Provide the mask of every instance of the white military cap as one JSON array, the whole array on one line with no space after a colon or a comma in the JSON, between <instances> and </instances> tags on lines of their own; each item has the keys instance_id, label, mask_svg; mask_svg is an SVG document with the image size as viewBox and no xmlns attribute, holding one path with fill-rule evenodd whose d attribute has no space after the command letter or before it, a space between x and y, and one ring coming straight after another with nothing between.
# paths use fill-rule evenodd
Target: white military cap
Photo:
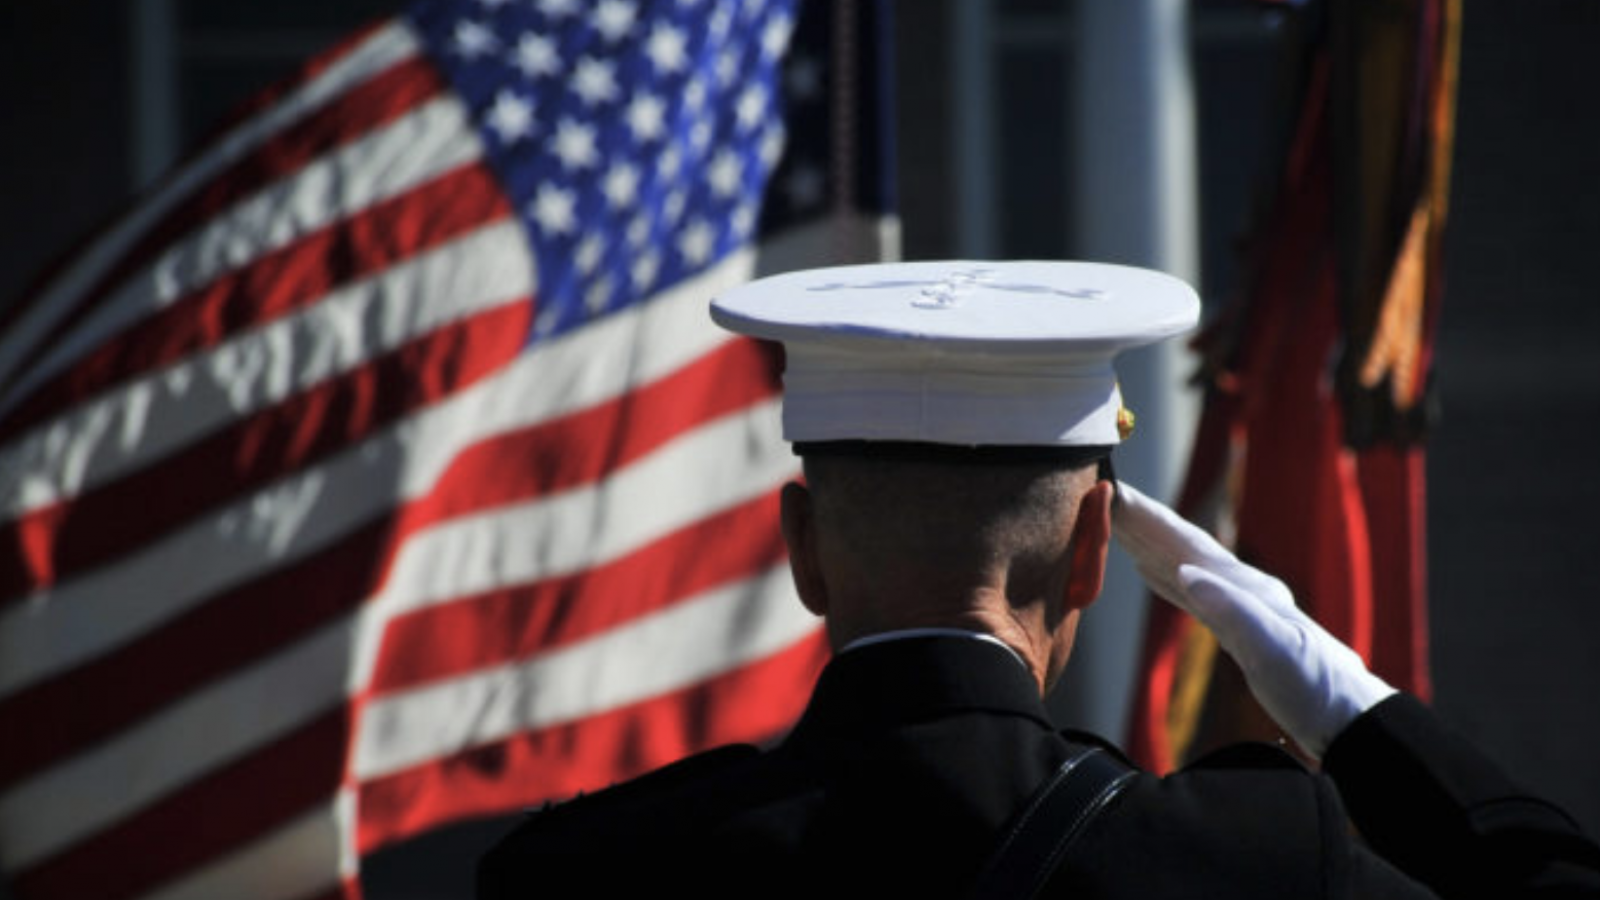
<instances>
[{"instance_id":1,"label":"white military cap","mask_svg":"<svg viewBox=\"0 0 1600 900\"><path fill-rule=\"evenodd\" d=\"M887 441L969 446L1064 447L1116 445L1121 398L1111 360L1120 350L1161 340L1194 328L1199 315L1199 298L1184 281L1156 271L1098 263L1021 261L995 262L939 261L868 265L798 271L757 280L733 289L712 301L712 319L733 332L783 342L786 352L783 434L790 442Z\"/></svg>"}]
</instances>

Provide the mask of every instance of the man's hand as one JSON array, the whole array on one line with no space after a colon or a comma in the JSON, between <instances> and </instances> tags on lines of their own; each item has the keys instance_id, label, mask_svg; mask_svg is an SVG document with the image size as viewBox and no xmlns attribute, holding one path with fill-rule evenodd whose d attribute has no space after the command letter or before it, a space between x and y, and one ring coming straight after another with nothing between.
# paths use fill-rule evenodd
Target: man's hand
<instances>
[{"instance_id":1,"label":"man's hand","mask_svg":"<svg viewBox=\"0 0 1600 900\"><path fill-rule=\"evenodd\" d=\"M1281 581L1247 565L1203 531L1123 482L1113 514L1113 535L1132 556L1142 577L1155 593L1199 619L1214 634L1220 646L1237 662L1251 689L1268 714L1310 754L1320 757L1334 737L1359 715L1396 691L1368 670L1359 655L1326 632L1296 606L1292 594Z\"/></svg>"}]
</instances>

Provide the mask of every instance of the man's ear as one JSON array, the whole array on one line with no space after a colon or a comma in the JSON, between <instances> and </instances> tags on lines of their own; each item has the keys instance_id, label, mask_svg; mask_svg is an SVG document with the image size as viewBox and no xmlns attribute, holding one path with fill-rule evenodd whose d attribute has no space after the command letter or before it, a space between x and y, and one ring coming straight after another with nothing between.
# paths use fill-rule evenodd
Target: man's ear
<instances>
[{"instance_id":1,"label":"man's ear","mask_svg":"<svg viewBox=\"0 0 1600 900\"><path fill-rule=\"evenodd\" d=\"M1102 479L1096 482L1080 499L1069 547L1071 567L1065 593L1066 608L1081 609L1091 604L1102 591L1111 534L1111 506L1114 494L1113 484Z\"/></svg>"},{"instance_id":2,"label":"man's ear","mask_svg":"<svg viewBox=\"0 0 1600 900\"><path fill-rule=\"evenodd\" d=\"M781 494L781 531L788 547L790 569L800 598L804 606L816 616L826 615L828 605L826 585L822 576L817 555L815 523L811 495L806 487L797 482L790 482L783 487Z\"/></svg>"}]
</instances>

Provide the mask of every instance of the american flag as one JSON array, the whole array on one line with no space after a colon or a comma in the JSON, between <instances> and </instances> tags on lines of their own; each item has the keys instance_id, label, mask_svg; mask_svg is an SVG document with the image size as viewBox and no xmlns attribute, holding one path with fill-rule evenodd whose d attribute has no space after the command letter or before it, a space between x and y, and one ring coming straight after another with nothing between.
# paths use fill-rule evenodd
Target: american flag
<instances>
[{"instance_id":1,"label":"american flag","mask_svg":"<svg viewBox=\"0 0 1600 900\"><path fill-rule=\"evenodd\" d=\"M0 367L0 862L21 898L301 898L355 896L360 855L436 825L605 784L711 744L774 735L797 715L826 651L814 622L793 599L775 523L776 491L797 469L776 428L777 391L771 355L708 324L707 298L759 271L877 255L894 226L877 162L884 155L873 6L770 0L426 1L361 33L255 104L4 317Z\"/></svg>"}]
</instances>

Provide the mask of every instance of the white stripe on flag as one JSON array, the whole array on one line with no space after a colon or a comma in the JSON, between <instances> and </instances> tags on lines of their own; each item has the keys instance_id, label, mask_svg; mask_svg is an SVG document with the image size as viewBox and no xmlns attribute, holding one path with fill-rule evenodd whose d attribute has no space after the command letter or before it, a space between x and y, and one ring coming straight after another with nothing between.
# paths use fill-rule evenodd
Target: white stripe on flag
<instances>
[{"instance_id":1,"label":"white stripe on flag","mask_svg":"<svg viewBox=\"0 0 1600 900\"><path fill-rule=\"evenodd\" d=\"M160 257L99 304L35 366L23 373L0 401L0 413L7 410L38 386L112 335L217 278L373 204L400 195L444 173L481 158L482 148L463 105L453 95L445 95L370 133L315 160L207 222L199 230L164 250Z\"/></svg>"},{"instance_id":2,"label":"white stripe on flag","mask_svg":"<svg viewBox=\"0 0 1600 900\"><path fill-rule=\"evenodd\" d=\"M469 595L564 576L608 563L710 516L763 496L799 473L795 458L779 436L780 402L774 399L711 422L679 437L627 467L617 470L600 486L593 485L451 521L413 536L404 546L380 594L363 611L375 624L361 631L362 649L352 673L352 690L367 684L382 637L381 623L398 616ZM746 455L736 459L728 450L741 447Z\"/></svg>"},{"instance_id":3,"label":"white stripe on flag","mask_svg":"<svg viewBox=\"0 0 1600 900\"><path fill-rule=\"evenodd\" d=\"M451 520L411 537L392 567L384 589L374 600L385 616L410 613L467 594L574 573L620 557L709 515L756 498L799 471L795 458L779 437L781 404L774 398L685 433L607 478L603 493L591 484L525 503ZM745 455L738 460L726 448L738 447Z\"/></svg>"},{"instance_id":4,"label":"white stripe on flag","mask_svg":"<svg viewBox=\"0 0 1600 900\"><path fill-rule=\"evenodd\" d=\"M23 357L128 250L161 218L227 167L298 120L310 114L371 77L417 55L421 41L404 23L393 21L373 33L328 68L258 116L244 122L208 148L206 153L178 170L173 180L140 204L112 230L76 258L74 264L43 289L25 316L0 336L0 384L5 384Z\"/></svg>"},{"instance_id":5,"label":"white stripe on flag","mask_svg":"<svg viewBox=\"0 0 1600 900\"><path fill-rule=\"evenodd\" d=\"M372 701L364 709L354 766L359 779L376 778L524 731L573 721L696 684L783 649L816 631L817 621L794 596L788 567L784 563L748 580L712 590L688 602L677 604L581 643L541 655L529 661L480 672Z\"/></svg>"},{"instance_id":6,"label":"white stripe on flag","mask_svg":"<svg viewBox=\"0 0 1600 900\"><path fill-rule=\"evenodd\" d=\"M608 400L679 368L732 338L709 323L706 299L748 277L752 254L744 251L645 303L529 352L500 373L376 435L358 447L284 479L158 539L139 552L0 609L0 697L133 640L222 590L288 565L325 546L389 506L424 495L462 449L489 437ZM80 627L89 618L95 627Z\"/></svg>"},{"instance_id":7,"label":"white stripe on flag","mask_svg":"<svg viewBox=\"0 0 1600 900\"><path fill-rule=\"evenodd\" d=\"M26 829L0 832L10 865L26 867L302 724L343 701L347 690L358 690L369 667L374 645L391 611L369 608L330 625L268 659L213 682L117 736L56 765L0 796L0 828L26 821ZM650 512L656 533L634 535L641 544L773 489L794 471L794 461L778 434L778 404L775 399L731 415L689 433L617 473L601 485L495 512L470 527L506 530L495 538L506 548L548 547L551 554L536 561L562 568L552 571L532 566L495 567L488 559L450 561L446 575L461 575L463 592L530 581L606 562L601 553L624 553L630 545L582 543L585 533L569 534L563 515L594 523L615 523ZM732 464L723 450L741 439L755 443L756 450L744 465ZM439 594L448 593L449 585L435 583ZM367 657L360 665L351 665L355 654Z\"/></svg>"},{"instance_id":8,"label":"white stripe on flag","mask_svg":"<svg viewBox=\"0 0 1600 900\"><path fill-rule=\"evenodd\" d=\"M113 388L0 451L0 504L7 519L71 498L154 462L235 419L256 413L443 325L510 302L527 302L535 283L523 230L509 219L477 230L368 278L345 285L304 310L243 333L210 351Z\"/></svg>"}]
</instances>

